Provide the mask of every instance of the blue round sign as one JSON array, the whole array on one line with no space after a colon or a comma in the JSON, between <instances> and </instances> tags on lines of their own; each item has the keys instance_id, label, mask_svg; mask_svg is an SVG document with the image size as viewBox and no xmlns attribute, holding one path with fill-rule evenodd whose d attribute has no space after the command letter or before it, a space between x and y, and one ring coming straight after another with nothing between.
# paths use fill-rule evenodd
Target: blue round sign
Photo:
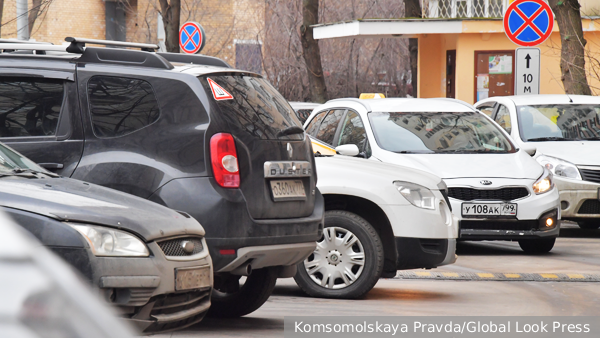
<instances>
[{"instance_id":1,"label":"blue round sign","mask_svg":"<svg viewBox=\"0 0 600 338\"><path fill-rule=\"evenodd\" d=\"M205 33L201 25L195 22L186 22L181 26L179 34L179 44L182 51L189 54L194 54L200 52L203 48L205 44Z\"/></svg>"},{"instance_id":2,"label":"blue round sign","mask_svg":"<svg viewBox=\"0 0 600 338\"><path fill-rule=\"evenodd\" d=\"M545 41L552 33L554 22L554 16L548 4L541 0L517 0L509 6L504 16L504 27L507 37L513 42L521 46L533 46L538 45Z\"/></svg>"}]
</instances>

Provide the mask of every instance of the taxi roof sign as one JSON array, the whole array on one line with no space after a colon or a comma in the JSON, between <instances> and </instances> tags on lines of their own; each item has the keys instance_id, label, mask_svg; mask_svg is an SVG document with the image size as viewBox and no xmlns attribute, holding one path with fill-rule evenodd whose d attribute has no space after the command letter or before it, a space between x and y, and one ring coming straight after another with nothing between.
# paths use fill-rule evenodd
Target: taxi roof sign
<instances>
[{"instance_id":1,"label":"taxi roof sign","mask_svg":"<svg viewBox=\"0 0 600 338\"><path fill-rule=\"evenodd\" d=\"M359 99L378 99L385 98L385 95L381 93L361 93Z\"/></svg>"}]
</instances>

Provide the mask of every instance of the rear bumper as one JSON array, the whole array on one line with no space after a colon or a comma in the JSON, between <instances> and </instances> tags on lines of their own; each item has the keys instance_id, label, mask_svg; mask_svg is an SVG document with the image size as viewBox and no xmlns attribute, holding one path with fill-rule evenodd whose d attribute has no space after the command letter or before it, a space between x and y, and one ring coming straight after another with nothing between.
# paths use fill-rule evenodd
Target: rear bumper
<instances>
[{"instance_id":1,"label":"rear bumper","mask_svg":"<svg viewBox=\"0 0 600 338\"><path fill-rule=\"evenodd\" d=\"M223 268L218 272L234 272L240 267L249 264L253 270L273 266L294 266L302 261L312 253L313 253L316 247L316 241L295 244L249 247L244 247L237 250L236 257L233 261Z\"/></svg>"},{"instance_id":2,"label":"rear bumper","mask_svg":"<svg viewBox=\"0 0 600 338\"><path fill-rule=\"evenodd\" d=\"M237 253L243 248L316 242L322 235L324 211L324 199L317 189L315 196L315 207L313 213L307 217L299 218L256 220L249 215L245 199L238 189L216 191L209 177L198 177L172 180L154 193L149 199L174 209L187 212L200 222L207 234L206 239L212 259L215 272L225 272L224 268L239 258ZM265 252L266 255L288 256L289 259L297 253L291 249L288 255L280 251L274 252ZM268 258L264 257L264 262L278 262L287 260L279 257Z\"/></svg>"},{"instance_id":3,"label":"rear bumper","mask_svg":"<svg viewBox=\"0 0 600 338\"><path fill-rule=\"evenodd\" d=\"M417 238L395 237L398 254L397 269L400 270L420 268L435 268L439 266L455 263L456 259L456 239L429 239Z\"/></svg>"}]
</instances>

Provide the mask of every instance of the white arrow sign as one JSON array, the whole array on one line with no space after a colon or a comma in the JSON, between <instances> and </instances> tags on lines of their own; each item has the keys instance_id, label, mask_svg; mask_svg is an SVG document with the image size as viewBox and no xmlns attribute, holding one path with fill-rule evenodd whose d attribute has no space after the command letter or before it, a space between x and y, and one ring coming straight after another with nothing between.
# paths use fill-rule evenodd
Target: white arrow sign
<instances>
[{"instance_id":1,"label":"white arrow sign","mask_svg":"<svg viewBox=\"0 0 600 338\"><path fill-rule=\"evenodd\" d=\"M540 88L540 48L535 48L525 47L523 48L517 48L515 55L516 68L515 75L515 85L514 89L515 95L524 95L539 94Z\"/></svg>"}]
</instances>

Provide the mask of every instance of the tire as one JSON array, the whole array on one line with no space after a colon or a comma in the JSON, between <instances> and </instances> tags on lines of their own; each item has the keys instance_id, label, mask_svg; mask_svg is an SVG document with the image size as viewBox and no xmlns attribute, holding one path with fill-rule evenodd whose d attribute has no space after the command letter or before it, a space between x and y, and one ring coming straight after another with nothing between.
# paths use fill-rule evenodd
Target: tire
<instances>
[{"instance_id":1,"label":"tire","mask_svg":"<svg viewBox=\"0 0 600 338\"><path fill-rule=\"evenodd\" d=\"M600 221L580 221L582 222L577 222L579 226L581 229L594 230L600 228Z\"/></svg>"},{"instance_id":2,"label":"tire","mask_svg":"<svg viewBox=\"0 0 600 338\"><path fill-rule=\"evenodd\" d=\"M542 239L537 239L519 240L518 242L521 249L527 253L536 254L541 254L550 252L555 244L556 238L544 238Z\"/></svg>"},{"instance_id":3,"label":"tire","mask_svg":"<svg viewBox=\"0 0 600 338\"><path fill-rule=\"evenodd\" d=\"M213 290L211 300L211 306L208 312L208 316L212 317L229 318L241 317L253 312L262 306L267 300L271 294L275 286L277 278L276 269L264 268L255 270L247 277L245 283L240 285L238 276L230 276L229 280L220 287Z\"/></svg>"},{"instance_id":4,"label":"tire","mask_svg":"<svg viewBox=\"0 0 600 338\"><path fill-rule=\"evenodd\" d=\"M356 214L345 211L326 211L325 216L325 225L323 237L317 243L317 249L304 261L298 264L298 270L294 278L301 290L310 296L314 297L348 299L360 298L373 288L382 274L384 262L383 245L377 232L368 222ZM354 255L355 259L350 262L344 260L349 255ZM356 278L353 282L350 273L341 273L349 269ZM312 273L308 272L306 266L310 267ZM350 241L353 245L347 246ZM335 238L339 241L329 240Z\"/></svg>"}]
</instances>

